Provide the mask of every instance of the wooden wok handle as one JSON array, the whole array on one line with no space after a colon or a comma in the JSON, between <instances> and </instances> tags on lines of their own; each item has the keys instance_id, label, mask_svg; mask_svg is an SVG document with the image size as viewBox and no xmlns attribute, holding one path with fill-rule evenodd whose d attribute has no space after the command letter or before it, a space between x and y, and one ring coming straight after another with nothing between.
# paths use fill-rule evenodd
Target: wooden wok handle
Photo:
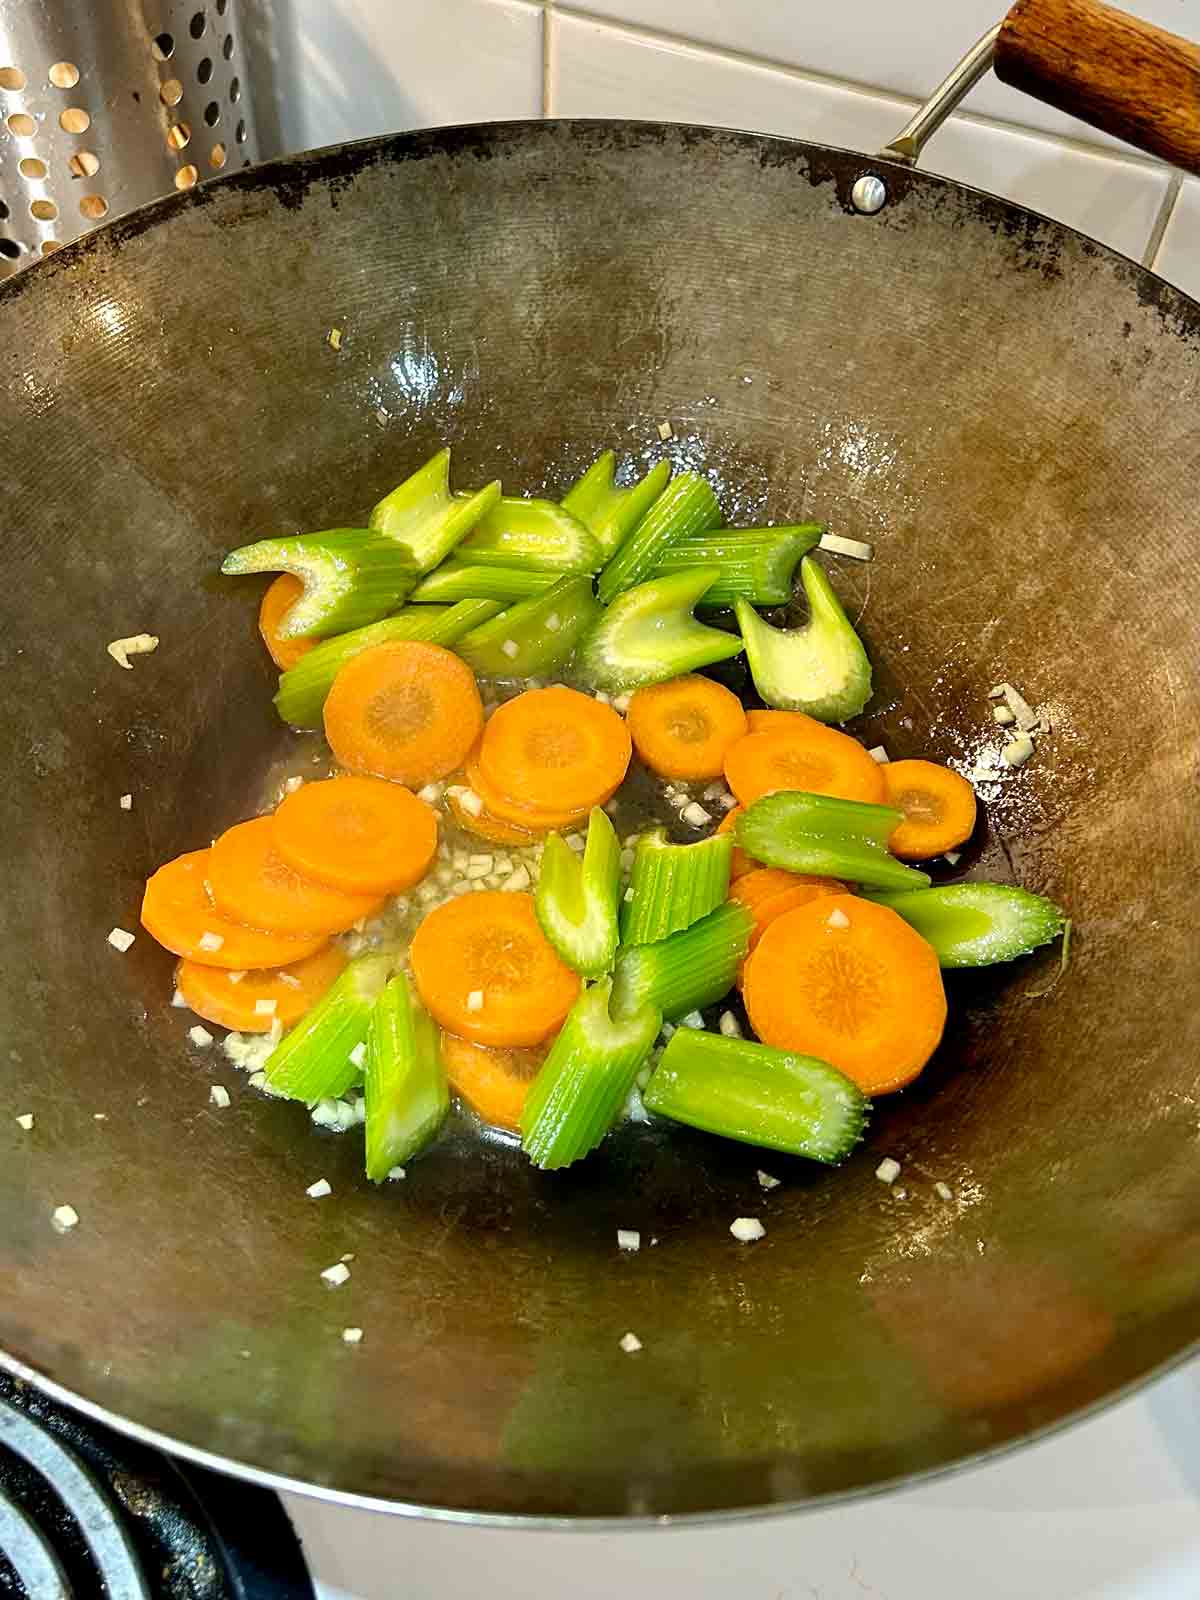
<instances>
[{"instance_id":1,"label":"wooden wok handle","mask_svg":"<svg viewBox=\"0 0 1200 1600\"><path fill-rule=\"evenodd\" d=\"M995 48L994 71L1002 81L1176 166L1200 176L1200 46L1094 0L1017 0L1000 28Z\"/></svg>"}]
</instances>

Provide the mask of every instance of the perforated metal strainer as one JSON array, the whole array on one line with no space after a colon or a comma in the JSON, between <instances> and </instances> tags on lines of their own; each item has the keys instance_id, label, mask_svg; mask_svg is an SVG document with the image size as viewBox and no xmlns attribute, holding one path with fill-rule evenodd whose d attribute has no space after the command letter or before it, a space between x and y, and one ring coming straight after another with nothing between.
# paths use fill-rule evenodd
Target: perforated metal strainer
<instances>
[{"instance_id":1,"label":"perforated metal strainer","mask_svg":"<svg viewBox=\"0 0 1200 1600\"><path fill-rule=\"evenodd\" d=\"M235 0L0 0L0 278L68 242L99 222L236 165L248 165L258 157L257 138Z\"/></svg>"}]
</instances>

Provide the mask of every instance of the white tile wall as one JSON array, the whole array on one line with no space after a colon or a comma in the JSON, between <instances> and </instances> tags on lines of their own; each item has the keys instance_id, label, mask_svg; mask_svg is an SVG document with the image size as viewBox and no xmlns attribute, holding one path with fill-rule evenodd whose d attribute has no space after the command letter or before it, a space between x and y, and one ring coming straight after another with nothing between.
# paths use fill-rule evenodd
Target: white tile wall
<instances>
[{"instance_id":1,"label":"white tile wall","mask_svg":"<svg viewBox=\"0 0 1200 1600\"><path fill-rule=\"evenodd\" d=\"M1194 297L1200 300L1200 180L1189 178L1184 181L1163 236L1161 246L1152 264L1155 271Z\"/></svg>"}]
</instances>

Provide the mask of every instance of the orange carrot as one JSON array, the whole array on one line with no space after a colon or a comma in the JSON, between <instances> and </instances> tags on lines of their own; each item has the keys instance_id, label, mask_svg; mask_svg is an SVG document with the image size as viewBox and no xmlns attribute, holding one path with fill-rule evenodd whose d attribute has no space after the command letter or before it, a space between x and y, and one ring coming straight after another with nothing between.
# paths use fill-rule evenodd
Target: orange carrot
<instances>
[{"instance_id":1,"label":"orange carrot","mask_svg":"<svg viewBox=\"0 0 1200 1600\"><path fill-rule=\"evenodd\" d=\"M799 726L807 725L813 720L802 713L768 709L754 709L746 712L748 733L790 731Z\"/></svg>"},{"instance_id":2,"label":"orange carrot","mask_svg":"<svg viewBox=\"0 0 1200 1600\"><path fill-rule=\"evenodd\" d=\"M781 869L758 867L742 875L730 888L729 897L745 905L755 920L751 930L749 947L752 952L768 926L779 917L798 906L820 897L846 894L845 884L830 878L798 875Z\"/></svg>"},{"instance_id":3,"label":"orange carrot","mask_svg":"<svg viewBox=\"0 0 1200 1600\"><path fill-rule=\"evenodd\" d=\"M399 641L370 648L346 662L338 672L323 709L326 737L339 763L353 772L390 779L416 788L445 777L459 768L483 729L482 705L472 670L448 649L419 641Z\"/></svg>"},{"instance_id":4,"label":"orange carrot","mask_svg":"<svg viewBox=\"0 0 1200 1600\"><path fill-rule=\"evenodd\" d=\"M295 872L279 854L274 844L274 818L258 817L227 830L211 847L208 880L215 907L231 920L291 937L326 935L348 929L356 922L375 913L383 903L381 895L346 894Z\"/></svg>"},{"instance_id":5,"label":"orange carrot","mask_svg":"<svg viewBox=\"0 0 1200 1600\"><path fill-rule=\"evenodd\" d=\"M892 833L888 842L889 851L903 860L922 861L956 848L968 840L975 830L977 810L975 792L968 781L949 768L925 760L903 760L881 765L887 804L904 812L904 820Z\"/></svg>"},{"instance_id":6,"label":"orange carrot","mask_svg":"<svg viewBox=\"0 0 1200 1600\"><path fill-rule=\"evenodd\" d=\"M479 766L477 757L468 757L465 770L469 786L480 798L487 812L502 822L508 822L539 837L552 830L571 829L586 822L590 808L562 810L529 807L495 787Z\"/></svg>"},{"instance_id":7,"label":"orange carrot","mask_svg":"<svg viewBox=\"0 0 1200 1600\"><path fill-rule=\"evenodd\" d=\"M732 855L730 877L733 882L760 864L741 847L735 843ZM731 830L735 825L738 817L744 812L745 808L739 805L729 811L716 830L718 833Z\"/></svg>"},{"instance_id":8,"label":"orange carrot","mask_svg":"<svg viewBox=\"0 0 1200 1600\"><path fill-rule=\"evenodd\" d=\"M484 804L482 810L476 813L466 808L461 792L451 790L446 793L447 807L460 827L491 843L519 846L537 844L544 835L530 828L506 821L496 816ZM477 799L483 804L482 797L477 795Z\"/></svg>"},{"instance_id":9,"label":"orange carrot","mask_svg":"<svg viewBox=\"0 0 1200 1600\"><path fill-rule=\"evenodd\" d=\"M743 994L750 1022L763 1043L823 1059L838 1068L869 1094L883 1094L903 1087L918 1075L940 1041L946 1017L946 1003L938 961L933 949L891 910L851 895L821 897L786 913L770 924L744 966Z\"/></svg>"},{"instance_id":10,"label":"orange carrot","mask_svg":"<svg viewBox=\"0 0 1200 1600\"><path fill-rule=\"evenodd\" d=\"M278 630L294 603L304 591L304 583L290 573L282 573L272 582L263 595L259 613L259 631L272 658L281 671L289 670L317 644L317 640L305 637L281 638Z\"/></svg>"},{"instance_id":11,"label":"orange carrot","mask_svg":"<svg viewBox=\"0 0 1200 1600\"><path fill-rule=\"evenodd\" d=\"M295 938L255 930L223 916L215 909L206 886L210 871L210 849L185 853L162 866L147 882L141 912L141 923L160 944L177 955L218 967L236 970L278 967L293 964L320 951L327 943L325 936Z\"/></svg>"},{"instance_id":12,"label":"orange carrot","mask_svg":"<svg viewBox=\"0 0 1200 1600\"><path fill-rule=\"evenodd\" d=\"M747 733L747 717L737 696L711 679L693 673L636 691L628 707L627 723L633 744L645 765L661 777L694 781L721 776L727 747Z\"/></svg>"},{"instance_id":13,"label":"orange carrot","mask_svg":"<svg viewBox=\"0 0 1200 1600\"><path fill-rule=\"evenodd\" d=\"M189 960L181 961L175 983L191 1010L208 1021L241 1032L267 1032L276 1020L286 1029L292 1027L319 1000L345 967L347 957L339 947L331 943L306 959L281 968L247 970L239 973Z\"/></svg>"},{"instance_id":14,"label":"orange carrot","mask_svg":"<svg viewBox=\"0 0 1200 1600\"><path fill-rule=\"evenodd\" d=\"M623 719L610 707L585 694L560 686L524 692L499 707L487 723L476 763L489 788L524 810L571 813L606 803L624 779L632 753L631 737ZM510 818L508 809L499 809L489 801L489 808L508 820L522 821L520 816Z\"/></svg>"},{"instance_id":15,"label":"orange carrot","mask_svg":"<svg viewBox=\"0 0 1200 1600\"><path fill-rule=\"evenodd\" d=\"M791 713L796 725L747 735L729 748L725 761L726 781L744 807L766 794L780 790L798 790L850 800L882 803L885 793L880 767L855 740L799 713Z\"/></svg>"},{"instance_id":16,"label":"orange carrot","mask_svg":"<svg viewBox=\"0 0 1200 1600\"><path fill-rule=\"evenodd\" d=\"M446 1031L481 1044L522 1048L540 1043L559 1028L580 990L580 979L559 958L537 924L532 895L500 891L464 895L439 905L419 924L409 949L412 969L423 1004Z\"/></svg>"},{"instance_id":17,"label":"orange carrot","mask_svg":"<svg viewBox=\"0 0 1200 1600\"><path fill-rule=\"evenodd\" d=\"M542 1066L549 1048L548 1043L528 1048L502 1048L482 1046L444 1033L442 1041L442 1062L452 1087L484 1122L520 1133L520 1117L530 1085Z\"/></svg>"},{"instance_id":18,"label":"orange carrot","mask_svg":"<svg viewBox=\"0 0 1200 1600\"><path fill-rule=\"evenodd\" d=\"M437 816L431 808L402 786L374 778L343 776L305 784L285 797L272 818L274 846L287 865L304 876L350 895L391 895L409 888L424 876L438 849Z\"/></svg>"}]
</instances>

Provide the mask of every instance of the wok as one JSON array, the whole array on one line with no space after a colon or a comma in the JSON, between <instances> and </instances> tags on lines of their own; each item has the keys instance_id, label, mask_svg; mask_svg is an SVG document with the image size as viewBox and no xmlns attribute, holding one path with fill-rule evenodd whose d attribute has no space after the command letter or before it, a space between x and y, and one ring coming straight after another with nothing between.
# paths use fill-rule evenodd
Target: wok
<instances>
[{"instance_id":1,"label":"wok","mask_svg":"<svg viewBox=\"0 0 1200 1600\"><path fill-rule=\"evenodd\" d=\"M11 1370L129 1430L248 1476L396 1509L552 1518L667 1516L785 1506L879 1486L992 1451L1109 1400L1187 1350L1200 1330L1200 1188L1197 1184L1196 780L1200 307L1132 263L1055 222L888 160L750 134L638 123L542 122L451 129L369 141L247 171L133 214L16 278L0 291L0 444L6 481L1 822L5 1107L37 1115L31 1134L0 1118L0 1342ZM550 1176L458 1129L382 1193L363 1180L356 1137L317 1136L298 1107L262 1101L215 1052L198 1057L170 1000L172 960L145 935L122 957L104 942L113 924L134 928L144 876L254 808L269 764L296 746L275 720L250 589L214 579L220 553L248 537L351 520L446 440L458 487L489 480L555 496L605 446L648 460L671 419L670 457L711 477L730 521L815 515L877 547L875 564L837 572L881 671L861 737L900 753L961 756L988 740L988 688L1006 678L1051 711L1055 732L988 806L974 866L1061 898L1077 921L1073 960L1056 986L1057 955L950 980L952 1020L940 1055L912 1089L879 1105L866 1147L837 1172L770 1157L780 1189L759 1190L756 1151L661 1126L625 1126L576 1171ZM159 652L119 671L104 645L142 629L162 635ZM883 177L887 204L869 217L850 198L864 173ZM737 1215L763 1216L768 1236L750 1249L728 1233ZM903 1200L873 1177L882 1155L903 1160ZM350 1253L352 1281L330 1293L318 1273ZM641 1229L640 1255L616 1251L617 1227ZM49 1218L65 1202L82 1220L60 1237ZM324 1175L335 1198L310 1202L304 1188ZM230 1110L207 1104L212 1081L230 1087Z\"/></svg>"}]
</instances>

